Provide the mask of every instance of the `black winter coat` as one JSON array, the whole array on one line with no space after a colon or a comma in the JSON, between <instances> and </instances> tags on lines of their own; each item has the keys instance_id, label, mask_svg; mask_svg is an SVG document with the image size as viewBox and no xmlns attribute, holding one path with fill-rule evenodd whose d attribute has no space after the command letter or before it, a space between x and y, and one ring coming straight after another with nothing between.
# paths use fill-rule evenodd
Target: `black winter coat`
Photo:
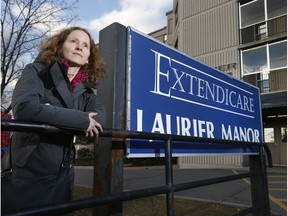
<instances>
[{"instance_id":1,"label":"black winter coat","mask_svg":"<svg viewBox=\"0 0 288 216\"><path fill-rule=\"evenodd\" d=\"M51 125L62 128L69 128L85 132L89 125L89 112L97 112L95 119L103 126L106 117L104 108L93 91L92 85L84 84L80 84L72 91L71 84L62 65L56 61L49 69L45 68L43 64L39 63L28 64L24 69L21 77L18 81L14 90L12 100L12 108L15 119L19 120L37 122ZM15 132L12 137L11 152L13 172L13 180L19 182L15 188L15 195L11 190L9 197L3 197L12 208L20 208L40 205L55 202L62 202L70 200L74 183L74 167L70 168L65 180L58 184L59 177L65 152L71 144L73 139L72 135L39 134L33 133ZM18 204L12 197L16 195L20 197ZM70 156L72 161L74 156L74 148L72 148ZM56 191L51 194L51 183ZM9 204L11 198L14 205ZM30 187L36 191L29 191ZM36 186L39 182L39 187Z\"/></svg>"}]
</instances>

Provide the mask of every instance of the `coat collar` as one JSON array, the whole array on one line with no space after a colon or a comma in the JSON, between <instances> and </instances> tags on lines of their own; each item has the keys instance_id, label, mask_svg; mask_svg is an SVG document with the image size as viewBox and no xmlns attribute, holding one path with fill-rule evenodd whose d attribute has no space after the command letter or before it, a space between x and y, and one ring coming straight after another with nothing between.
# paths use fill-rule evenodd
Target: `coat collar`
<instances>
[{"instance_id":1,"label":"coat collar","mask_svg":"<svg viewBox=\"0 0 288 216\"><path fill-rule=\"evenodd\" d=\"M60 62L56 61L50 68L50 72L52 77L53 82L58 92L68 108L72 108L76 105L73 106L74 102L75 104L75 99L79 97L79 95L83 93L84 92L90 92L95 94L94 90L92 89L95 89L95 86L91 84L78 84L72 92L70 91L69 86L69 81L66 75L65 69L64 68Z\"/></svg>"},{"instance_id":2,"label":"coat collar","mask_svg":"<svg viewBox=\"0 0 288 216\"><path fill-rule=\"evenodd\" d=\"M69 89L68 84L68 79L65 75L65 73L64 69L60 63L59 62L55 62L50 69L52 79L56 88L58 92L61 96L68 108L73 108L73 101L72 94Z\"/></svg>"}]
</instances>

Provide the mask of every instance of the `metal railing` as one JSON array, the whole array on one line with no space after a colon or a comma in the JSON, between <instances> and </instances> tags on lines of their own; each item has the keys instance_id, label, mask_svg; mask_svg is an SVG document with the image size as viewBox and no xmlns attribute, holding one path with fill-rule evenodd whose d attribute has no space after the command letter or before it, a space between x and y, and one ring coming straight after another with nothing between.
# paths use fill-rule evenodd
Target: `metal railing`
<instances>
[{"instance_id":1,"label":"metal railing","mask_svg":"<svg viewBox=\"0 0 288 216\"><path fill-rule=\"evenodd\" d=\"M156 195L166 194L166 203L167 215L171 216L174 215L174 192L230 181L251 177L251 183L252 207L247 208L243 211L236 214L238 216L253 213L258 216L266 215L270 215L270 211L265 157L264 151L266 151L269 166L272 166L272 161L270 151L265 143L253 143L204 138L161 134L137 132L133 131L115 130L104 129L104 131L100 136L104 137L119 138L127 138L157 140L165 140L165 177L166 183L162 186L122 192L77 200L73 200L69 202L37 207L3 214L9 216L40 215L52 215L70 212L82 209L91 208L102 205L121 202ZM197 143L208 143L212 145L231 145L245 147L257 147L259 151L259 155L253 155L249 156L249 172L245 173L214 178L197 181L178 184L173 184L172 151L171 145L173 141L181 141ZM8 120L2 119L1 126L1 131L35 132L47 133L78 134L83 134L78 131L62 129L47 125L35 123L12 120Z\"/></svg>"},{"instance_id":2,"label":"metal railing","mask_svg":"<svg viewBox=\"0 0 288 216\"><path fill-rule=\"evenodd\" d=\"M257 86L260 90L261 93L270 93L282 91L287 91L287 67L283 69L275 70L271 71L270 70L268 74L259 73L247 75L243 76L243 80L246 82L250 83L252 85Z\"/></svg>"}]
</instances>

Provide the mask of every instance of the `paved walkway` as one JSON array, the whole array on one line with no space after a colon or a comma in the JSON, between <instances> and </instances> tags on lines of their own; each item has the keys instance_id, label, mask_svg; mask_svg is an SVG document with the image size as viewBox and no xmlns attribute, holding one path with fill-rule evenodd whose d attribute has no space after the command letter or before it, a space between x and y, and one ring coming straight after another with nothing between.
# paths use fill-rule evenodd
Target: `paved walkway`
<instances>
[{"instance_id":1,"label":"paved walkway","mask_svg":"<svg viewBox=\"0 0 288 216\"><path fill-rule=\"evenodd\" d=\"M176 192L175 196L212 202L218 202L235 205L246 206L251 206L251 192L249 178L243 179L226 182L202 187L195 188L188 190ZM165 183L165 168L162 166L151 166L149 167L124 167L123 186L125 190L129 190L146 189L144 188L163 186ZM272 212L280 216L287 216L287 171L286 167L274 167L272 168L267 168L269 192L270 206ZM243 172L248 171L248 168L214 169L180 169L176 166L173 167L174 184L189 182L237 174ZM93 167L77 167L76 170L75 183L80 185L93 186Z\"/></svg>"}]
</instances>

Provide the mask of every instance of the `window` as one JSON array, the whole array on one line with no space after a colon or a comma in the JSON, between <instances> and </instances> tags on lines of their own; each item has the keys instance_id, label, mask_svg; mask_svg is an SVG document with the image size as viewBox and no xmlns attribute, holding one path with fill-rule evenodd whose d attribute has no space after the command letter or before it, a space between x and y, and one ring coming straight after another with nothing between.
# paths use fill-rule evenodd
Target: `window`
<instances>
[{"instance_id":1,"label":"window","mask_svg":"<svg viewBox=\"0 0 288 216\"><path fill-rule=\"evenodd\" d=\"M287 32L287 0L246 0L244 1L240 1L239 11L240 13L240 29L241 43L243 44L263 39L270 36L279 34Z\"/></svg>"},{"instance_id":2,"label":"window","mask_svg":"<svg viewBox=\"0 0 288 216\"><path fill-rule=\"evenodd\" d=\"M241 15L241 26L242 28L257 23L265 21L265 15L264 4L264 0L260 0L256 1L253 1L246 4L240 7Z\"/></svg>"},{"instance_id":3,"label":"window","mask_svg":"<svg viewBox=\"0 0 288 216\"><path fill-rule=\"evenodd\" d=\"M239 0L240 4L241 5L245 4L249 2L254 1L255 0Z\"/></svg>"},{"instance_id":4,"label":"window","mask_svg":"<svg viewBox=\"0 0 288 216\"><path fill-rule=\"evenodd\" d=\"M274 135L274 128L264 128L264 141L267 143L273 143L275 142Z\"/></svg>"},{"instance_id":5,"label":"window","mask_svg":"<svg viewBox=\"0 0 288 216\"><path fill-rule=\"evenodd\" d=\"M243 70L243 75L249 74L252 73L259 72L267 70L267 56L266 47L261 47L259 48L258 48L242 52ZM257 55L257 59L256 57Z\"/></svg>"},{"instance_id":6,"label":"window","mask_svg":"<svg viewBox=\"0 0 288 216\"><path fill-rule=\"evenodd\" d=\"M268 19L274 18L278 16L285 15L287 12L287 0L267 0L267 15Z\"/></svg>"},{"instance_id":7,"label":"window","mask_svg":"<svg viewBox=\"0 0 288 216\"><path fill-rule=\"evenodd\" d=\"M282 127L281 130L281 141L283 142L287 142L287 128L286 127Z\"/></svg>"},{"instance_id":8,"label":"window","mask_svg":"<svg viewBox=\"0 0 288 216\"><path fill-rule=\"evenodd\" d=\"M255 37L257 37L254 39L258 40L266 37L267 30L266 29L266 23L262 23L258 25L256 25L255 33Z\"/></svg>"},{"instance_id":9,"label":"window","mask_svg":"<svg viewBox=\"0 0 288 216\"><path fill-rule=\"evenodd\" d=\"M271 69L275 69L280 68L287 67L287 42L285 41L283 42L269 45L269 49L270 67Z\"/></svg>"},{"instance_id":10,"label":"window","mask_svg":"<svg viewBox=\"0 0 288 216\"><path fill-rule=\"evenodd\" d=\"M287 40L278 42L255 48L247 50L242 50L241 53L242 62L241 63L242 76L244 81L256 86L259 87L261 93L267 93L275 91L283 90L287 90Z\"/></svg>"}]
</instances>

